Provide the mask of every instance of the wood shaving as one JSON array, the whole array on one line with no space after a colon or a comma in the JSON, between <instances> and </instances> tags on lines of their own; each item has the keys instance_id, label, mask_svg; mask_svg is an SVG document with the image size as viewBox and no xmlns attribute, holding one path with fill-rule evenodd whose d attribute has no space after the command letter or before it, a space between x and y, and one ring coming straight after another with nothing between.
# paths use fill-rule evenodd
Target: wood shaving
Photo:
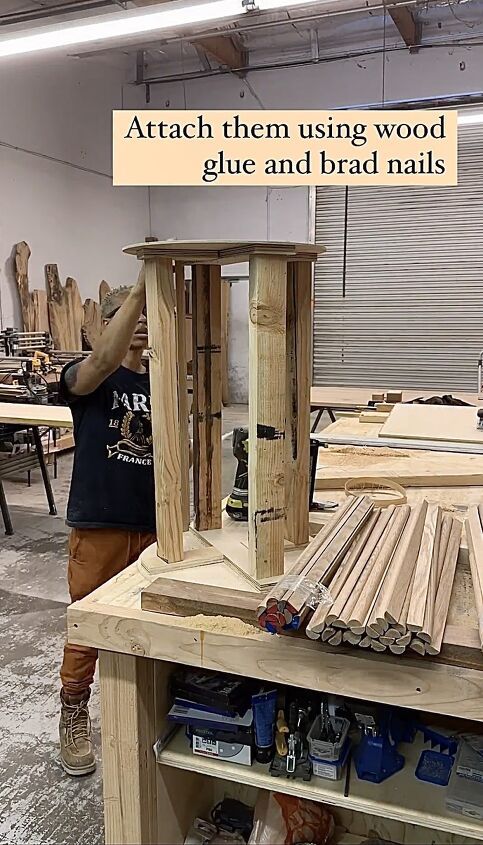
<instances>
[{"instance_id":1,"label":"wood shaving","mask_svg":"<svg viewBox=\"0 0 483 845\"><path fill-rule=\"evenodd\" d=\"M391 448L362 446L355 446L329 445L328 450L329 454L351 455L352 456L359 455L368 456L397 458L404 457L413 457L418 454L418 450L407 450Z\"/></svg>"},{"instance_id":2,"label":"wood shaving","mask_svg":"<svg viewBox=\"0 0 483 845\"><path fill-rule=\"evenodd\" d=\"M180 617L170 616L170 624L177 625L181 625L187 628L193 628L221 634L245 637L254 637L263 638L267 636L258 626L248 624L239 619L221 616L208 616L201 614L189 617Z\"/></svg>"}]
</instances>

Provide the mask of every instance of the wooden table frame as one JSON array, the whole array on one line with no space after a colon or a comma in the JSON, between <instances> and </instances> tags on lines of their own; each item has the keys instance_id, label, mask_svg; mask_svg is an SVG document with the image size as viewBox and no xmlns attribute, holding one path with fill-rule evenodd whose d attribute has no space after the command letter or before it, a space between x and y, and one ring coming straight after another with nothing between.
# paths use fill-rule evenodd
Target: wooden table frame
<instances>
[{"instance_id":1,"label":"wooden table frame","mask_svg":"<svg viewBox=\"0 0 483 845\"><path fill-rule=\"evenodd\" d=\"M183 329L184 264L192 267L193 331L193 449L194 525L200 532L221 529L221 425L222 401L221 356L221 267L226 264L249 261L249 547L250 573L258 580L283 574L285 537L296 545L309 541L309 456L311 345L312 322L311 315L312 264L324 249L312 244L245 242L166 241L144 243L125 248L125 252L135 255L145 263L150 362L154 465L155 473L157 545L160 562L176 563L184 560L183 529L187 529L189 492L187 456L188 418L186 407L186 365L180 333Z\"/></svg>"}]
</instances>

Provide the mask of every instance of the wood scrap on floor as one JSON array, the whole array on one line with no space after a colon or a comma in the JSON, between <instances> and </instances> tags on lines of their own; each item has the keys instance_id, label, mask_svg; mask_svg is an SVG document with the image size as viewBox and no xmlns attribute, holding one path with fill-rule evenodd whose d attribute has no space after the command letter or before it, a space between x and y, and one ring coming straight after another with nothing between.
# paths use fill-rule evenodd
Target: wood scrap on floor
<instances>
[{"instance_id":1,"label":"wood scrap on floor","mask_svg":"<svg viewBox=\"0 0 483 845\"><path fill-rule=\"evenodd\" d=\"M49 324L47 304L47 298L45 290L29 290L28 264L31 253L29 246L24 240L16 244L15 249L15 274L17 286L19 294L23 325L23 330L27 332L49 331Z\"/></svg>"},{"instance_id":2,"label":"wood scrap on floor","mask_svg":"<svg viewBox=\"0 0 483 845\"><path fill-rule=\"evenodd\" d=\"M141 609L178 616L194 616L200 614L210 616L224 616L240 619L253 625L256 621L256 615L262 593L251 592L164 578L159 578L141 592Z\"/></svg>"},{"instance_id":3,"label":"wood scrap on floor","mask_svg":"<svg viewBox=\"0 0 483 845\"><path fill-rule=\"evenodd\" d=\"M82 337L81 332L84 316L82 302L76 282L73 278L67 278L65 286L61 285L57 264L47 264L45 268L46 283L48 292L47 296L49 315L49 319L52 337L55 348L67 351L79 351L82 347Z\"/></svg>"},{"instance_id":4,"label":"wood scrap on floor","mask_svg":"<svg viewBox=\"0 0 483 845\"><path fill-rule=\"evenodd\" d=\"M299 620L307 616L306 635L313 640L319 639L332 645L368 648L374 651L402 655L409 648L422 656L438 654L441 650L455 577L462 527L462 521L425 501L414 506L402 505L367 511L366 518L355 528L355 513L347 502L309 545L289 574L295 586L282 577L258 608L261 627L277 631L299 626ZM473 522L477 516L481 539L481 576L483 585L483 534L477 508L473 508ZM317 591L322 584L330 594L329 601ZM357 500L360 513L366 499ZM347 526L351 520L353 531L347 532ZM342 545L340 541L343 536L348 541Z\"/></svg>"}]
</instances>

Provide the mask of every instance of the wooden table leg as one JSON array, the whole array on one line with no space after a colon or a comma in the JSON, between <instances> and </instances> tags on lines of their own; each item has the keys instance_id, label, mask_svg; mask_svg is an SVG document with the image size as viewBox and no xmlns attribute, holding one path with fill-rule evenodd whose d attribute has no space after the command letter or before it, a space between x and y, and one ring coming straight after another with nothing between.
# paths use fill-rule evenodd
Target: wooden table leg
<instances>
[{"instance_id":1,"label":"wooden table leg","mask_svg":"<svg viewBox=\"0 0 483 845\"><path fill-rule=\"evenodd\" d=\"M221 290L221 367L222 389L222 400L223 406L229 405L230 400L228 369L228 348L229 338L228 331L231 289L231 282L222 279Z\"/></svg>"},{"instance_id":2,"label":"wooden table leg","mask_svg":"<svg viewBox=\"0 0 483 845\"><path fill-rule=\"evenodd\" d=\"M177 366L176 307L172 259L150 258L145 260L149 342L151 347L150 374L153 438L154 472L156 495L156 524L158 556L169 562L183 561L183 529L182 508Z\"/></svg>"},{"instance_id":3,"label":"wooden table leg","mask_svg":"<svg viewBox=\"0 0 483 845\"><path fill-rule=\"evenodd\" d=\"M284 570L285 499L284 468L285 459L286 371L286 307L287 261L282 256L252 255L250 259L249 302L249 556L251 572L258 580L282 574Z\"/></svg>"},{"instance_id":4,"label":"wooden table leg","mask_svg":"<svg viewBox=\"0 0 483 845\"><path fill-rule=\"evenodd\" d=\"M220 266L194 265L192 269L193 315L193 387L194 391L193 416L194 461L193 470L194 508L194 525L199 530L221 529L221 433L222 411L221 354L221 270Z\"/></svg>"},{"instance_id":5,"label":"wooden table leg","mask_svg":"<svg viewBox=\"0 0 483 845\"><path fill-rule=\"evenodd\" d=\"M310 418L311 354L311 338L312 326L311 303L312 267L310 262L290 262L288 266L287 287L287 385L286 390L287 410L285 486L286 500L286 538L296 545L306 544L309 540L309 492Z\"/></svg>"},{"instance_id":6,"label":"wooden table leg","mask_svg":"<svg viewBox=\"0 0 483 845\"><path fill-rule=\"evenodd\" d=\"M105 845L153 845L162 841L158 838L157 817L156 765L153 749L156 733L155 694L155 660L102 651L99 655L99 664L101 695L101 718L105 827Z\"/></svg>"},{"instance_id":7,"label":"wooden table leg","mask_svg":"<svg viewBox=\"0 0 483 845\"><path fill-rule=\"evenodd\" d=\"M190 495L189 472L189 418L187 384L186 337L186 298L184 268L183 264L176 262L175 267L176 293L176 313L178 372L179 408L180 450L183 531L189 530L190 520Z\"/></svg>"}]
</instances>

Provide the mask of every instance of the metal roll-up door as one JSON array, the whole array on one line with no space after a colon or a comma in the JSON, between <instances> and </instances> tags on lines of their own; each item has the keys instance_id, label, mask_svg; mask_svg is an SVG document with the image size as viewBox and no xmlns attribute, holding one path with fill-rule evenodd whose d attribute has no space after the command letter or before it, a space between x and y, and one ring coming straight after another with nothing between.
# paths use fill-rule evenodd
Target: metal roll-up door
<instances>
[{"instance_id":1,"label":"metal roll-up door","mask_svg":"<svg viewBox=\"0 0 483 845\"><path fill-rule=\"evenodd\" d=\"M316 189L316 240L327 247L327 253L316 263L314 290L314 383L318 385L354 385L388 388L425 388L451 391L476 389L477 361L483 345L483 124L459 126L459 183L457 187L349 187L346 210L346 189L342 187L321 187ZM346 212L347 221L344 275L344 237Z\"/></svg>"}]
</instances>

